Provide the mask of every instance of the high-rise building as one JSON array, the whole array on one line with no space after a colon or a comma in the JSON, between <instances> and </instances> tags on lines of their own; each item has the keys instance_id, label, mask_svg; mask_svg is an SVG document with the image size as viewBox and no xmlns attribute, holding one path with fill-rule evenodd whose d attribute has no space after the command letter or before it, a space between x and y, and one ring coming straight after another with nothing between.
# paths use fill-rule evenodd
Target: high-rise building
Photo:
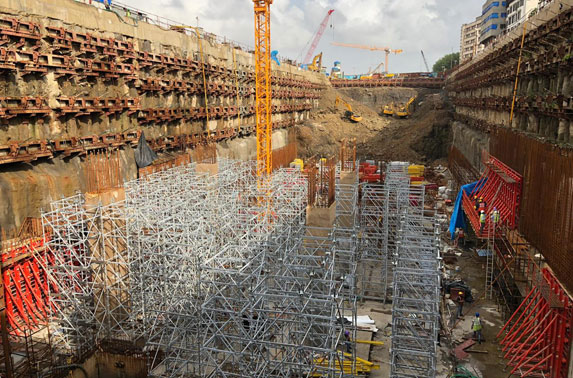
<instances>
[{"instance_id":1,"label":"high-rise building","mask_svg":"<svg viewBox=\"0 0 573 378\"><path fill-rule=\"evenodd\" d=\"M507 7L507 1L499 1L487 0L482 7L481 23L480 32L479 43L487 45L496 37L500 34L505 31L506 27Z\"/></svg>"},{"instance_id":2,"label":"high-rise building","mask_svg":"<svg viewBox=\"0 0 573 378\"><path fill-rule=\"evenodd\" d=\"M476 53L478 49L479 43L479 39L481 19L480 17L477 17L475 21L462 25L461 29L460 44L460 61L463 62L468 60L472 58Z\"/></svg>"},{"instance_id":3,"label":"high-rise building","mask_svg":"<svg viewBox=\"0 0 573 378\"><path fill-rule=\"evenodd\" d=\"M506 17L507 29L508 31L514 29L525 21L533 10L537 9L540 0L508 0L507 5L507 19Z\"/></svg>"}]
</instances>

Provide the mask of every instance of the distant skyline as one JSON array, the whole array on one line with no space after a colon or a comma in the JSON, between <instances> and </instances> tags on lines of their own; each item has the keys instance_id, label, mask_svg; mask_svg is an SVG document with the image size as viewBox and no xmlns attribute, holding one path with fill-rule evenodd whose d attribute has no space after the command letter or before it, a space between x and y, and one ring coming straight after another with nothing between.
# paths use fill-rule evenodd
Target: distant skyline
<instances>
[{"instance_id":1,"label":"distant skyline","mask_svg":"<svg viewBox=\"0 0 573 378\"><path fill-rule=\"evenodd\" d=\"M481 12L482 0L275 0L271 8L271 44L273 50L278 50L280 55L300 62L309 48L312 37L329 9L336 9L315 53L323 52L323 65L330 68L335 60L341 61L345 74L366 73L370 68L374 68L384 60L384 53L333 46L332 41L366 45L384 46L405 51L401 54L390 56L390 72L400 72L425 71L420 51L424 50L430 69L436 60L449 53L459 51L460 31L461 25L475 19ZM186 24L196 25L198 17L199 26L208 31L248 45L254 46L253 5L252 0L196 0L192 1L178 0L123 0L122 3Z\"/></svg>"}]
</instances>

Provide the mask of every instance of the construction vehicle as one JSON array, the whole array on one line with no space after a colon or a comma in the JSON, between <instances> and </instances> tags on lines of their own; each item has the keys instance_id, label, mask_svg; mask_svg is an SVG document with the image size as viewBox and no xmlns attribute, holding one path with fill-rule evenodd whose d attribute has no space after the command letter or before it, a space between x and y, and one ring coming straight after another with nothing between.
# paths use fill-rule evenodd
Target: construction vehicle
<instances>
[{"instance_id":1,"label":"construction vehicle","mask_svg":"<svg viewBox=\"0 0 573 378\"><path fill-rule=\"evenodd\" d=\"M408 102L404 105L399 105L395 110L395 115L399 118L406 118L411 114L410 111L410 107L413 102L414 102L416 97L415 96L410 98Z\"/></svg>"},{"instance_id":2,"label":"construction vehicle","mask_svg":"<svg viewBox=\"0 0 573 378\"><path fill-rule=\"evenodd\" d=\"M337 109L341 102L346 106L347 110L346 112L345 110L345 117L351 121L357 123L362 121L362 117L361 116L354 113L350 104L342 99L341 97L337 97L335 103Z\"/></svg>"},{"instance_id":3,"label":"construction vehicle","mask_svg":"<svg viewBox=\"0 0 573 378\"><path fill-rule=\"evenodd\" d=\"M330 44L337 46L353 48L370 50L371 51L385 51L385 60L384 65L385 69L385 73L389 73L389 66L388 61L390 53L399 54L403 52L403 50L399 49L394 50L387 47L368 46L364 45L352 44L333 42Z\"/></svg>"},{"instance_id":4,"label":"construction vehicle","mask_svg":"<svg viewBox=\"0 0 573 378\"><path fill-rule=\"evenodd\" d=\"M391 104L384 105L383 110L383 115L392 117L394 113L394 103L389 103Z\"/></svg>"},{"instance_id":5,"label":"construction vehicle","mask_svg":"<svg viewBox=\"0 0 573 378\"><path fill-rule=\"evenodd\" d=\"M377 67L372 70L369 70L368 75L372 75L376 73L381 73L381 68L384 67L384 62L381 62Z\"/></svg>"},{"instance_id":6,"label":"construction vehicle","mask_svg":"<svg viewBox=\"0 0 573 378\"><path fill-rule=\"evenodd\" d=\"M324 32L329 19L330 19L331 15L334 11L332 8L331 11L330 9L320 25L318 30L313 39L311 46L307 52L307 53L303 61L303 64L309 64L312 56Z\"/></svg>"},{"instance_id":7,"label":"construction vehicle","mask_svg":"<svg viewBox=\"0 0 573 378\"><path fill-rule=\"evenodd\" d=\"M308 70L316 72L320 72L322 68L322 51L320 54L316 55L313 59L312 63L307 66Z\"/></svg>"}]
</instances>

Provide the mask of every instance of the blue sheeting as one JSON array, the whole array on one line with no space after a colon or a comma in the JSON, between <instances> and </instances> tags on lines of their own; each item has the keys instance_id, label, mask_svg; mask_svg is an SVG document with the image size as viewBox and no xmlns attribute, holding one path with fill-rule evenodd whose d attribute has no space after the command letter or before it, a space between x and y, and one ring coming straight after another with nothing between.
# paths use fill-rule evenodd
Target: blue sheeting
<instances>
[{"instance_id":1,"label":"blue sheeting","mask_svg":"<svg viewBox=\"0 0 573 378\"><path fill-rule=\"evenodd\" d=\"M462 200L463 197L462 192L464 192L468 195L471 194L478 183L480 184L480 190L486 182L486 178L481 180L462 186L457 196L452 215L450 222L449 230L451 235L452 241L455 237L455 232L456 228L461 228L467 231L465 219L463 211Z\"/></svg>"}]
</instances>

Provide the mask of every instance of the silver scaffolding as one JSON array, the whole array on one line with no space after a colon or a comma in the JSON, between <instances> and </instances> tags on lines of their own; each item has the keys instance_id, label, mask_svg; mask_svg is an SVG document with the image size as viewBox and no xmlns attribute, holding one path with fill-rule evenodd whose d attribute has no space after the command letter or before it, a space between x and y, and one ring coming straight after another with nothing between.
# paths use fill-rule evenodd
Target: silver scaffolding
<instances>
[{"instance_id":1,"label":"silver scaffolding","mask_svg":"<svg viewBox=\"0 0 573 378\"><path fill-rule=\"evenodd\" d=\"M125 208L120 204L103 205L99 199L80 194L51 203L51 211L42 215L44 233L50 253L38 258L48 274L53 313L49 314L52 342L60 353L84 356L92 352L97 344L103 340L131 342L137 337L132 317L131 284L129 266L134 257L127 245Z\"/></svg>"},{"instance_id":2,"label":"silver scaffolding","mask_svg":"<svg viewBox=\"0 0 573 378\"><path fill-rule=\"evenodd\" d=\"M437 341L439 329L440 270L440 238L439 225L435 217L424 216L423 202L418 199L424 195L411 188L405 191L409 199L409 205L401 212L395 260L393 290L392 325L391 378L420 377L435 377L437 360Z\"/></svg>"},{"instance_id":3,"label":"silver scaffolding","mask_svg":"<svg viewBox=\"0 0 573 378\"><path fill-rule=\"evenodd\" d=\"M261 195L254 174L254 163L220 160L218 165L208 167L192 164L153 174L125 184L125 198L108 205L80 195L54 203L52 211L43 215L46 235L50 234L54 261L44 261L51 280L60 281L57 292L51 293L55 304L53 319L55 342L65 353L80 357L108 340L142 341L150 358L149 375L157 377L220 376L286 377L294 375L305 376L341 377L344 373L343 332L341 317L348 314L354 299L347 284L354 268L351 263L342 270L337 264L337 251L354 257L356 246L355 226L339 231L337 240L334 236L316 237L304 225L307 194L306 179L294 169L276 170L267 188L272 194L267 218L261 219L258 199Z\"/></svg>"},{"instance_id":4,"label":"silver scaffolding","mask_svg":"<svg viewBox=\"0 0 573 378\"><path fill-rule=\"evenodd\" d=\"M344 372L345 376L358 376L356 360L357 318L357 269L359 257L359 236L360 232L359 213L359 183L358 170L350 171L342 171L340 165L337 169L335 218L331 236L334 246L335 262L335 272L337 279L342 285L340 294L341 298L338 317L339 343L343 343L344 347L340 354L340 370ZM349 340L345 338L345 332L349 333Z\"/></svg>"},{"instance_id":5,"label":"silver scaffolding","mask_svg":"<svg viewBox=\"0 0 573 378\"><path fill-rule=\"evenodd\" d=\"M421 202L421 206L423 210L423 194L419 195L420 189L410 189L410 182L408 172L409 162L389 162L386 167L384 184L368 183L362 184L361 188L362 196L360 206L360 228L361 232L360 245L361 252L360 256L359 269L361 273L361 279L358 284L361 298L386 301L392 296L392 274L395 263L397 232L401 214L409 205L411 195L415 195L415 199Z\"/></svg>"}]
</instances>

